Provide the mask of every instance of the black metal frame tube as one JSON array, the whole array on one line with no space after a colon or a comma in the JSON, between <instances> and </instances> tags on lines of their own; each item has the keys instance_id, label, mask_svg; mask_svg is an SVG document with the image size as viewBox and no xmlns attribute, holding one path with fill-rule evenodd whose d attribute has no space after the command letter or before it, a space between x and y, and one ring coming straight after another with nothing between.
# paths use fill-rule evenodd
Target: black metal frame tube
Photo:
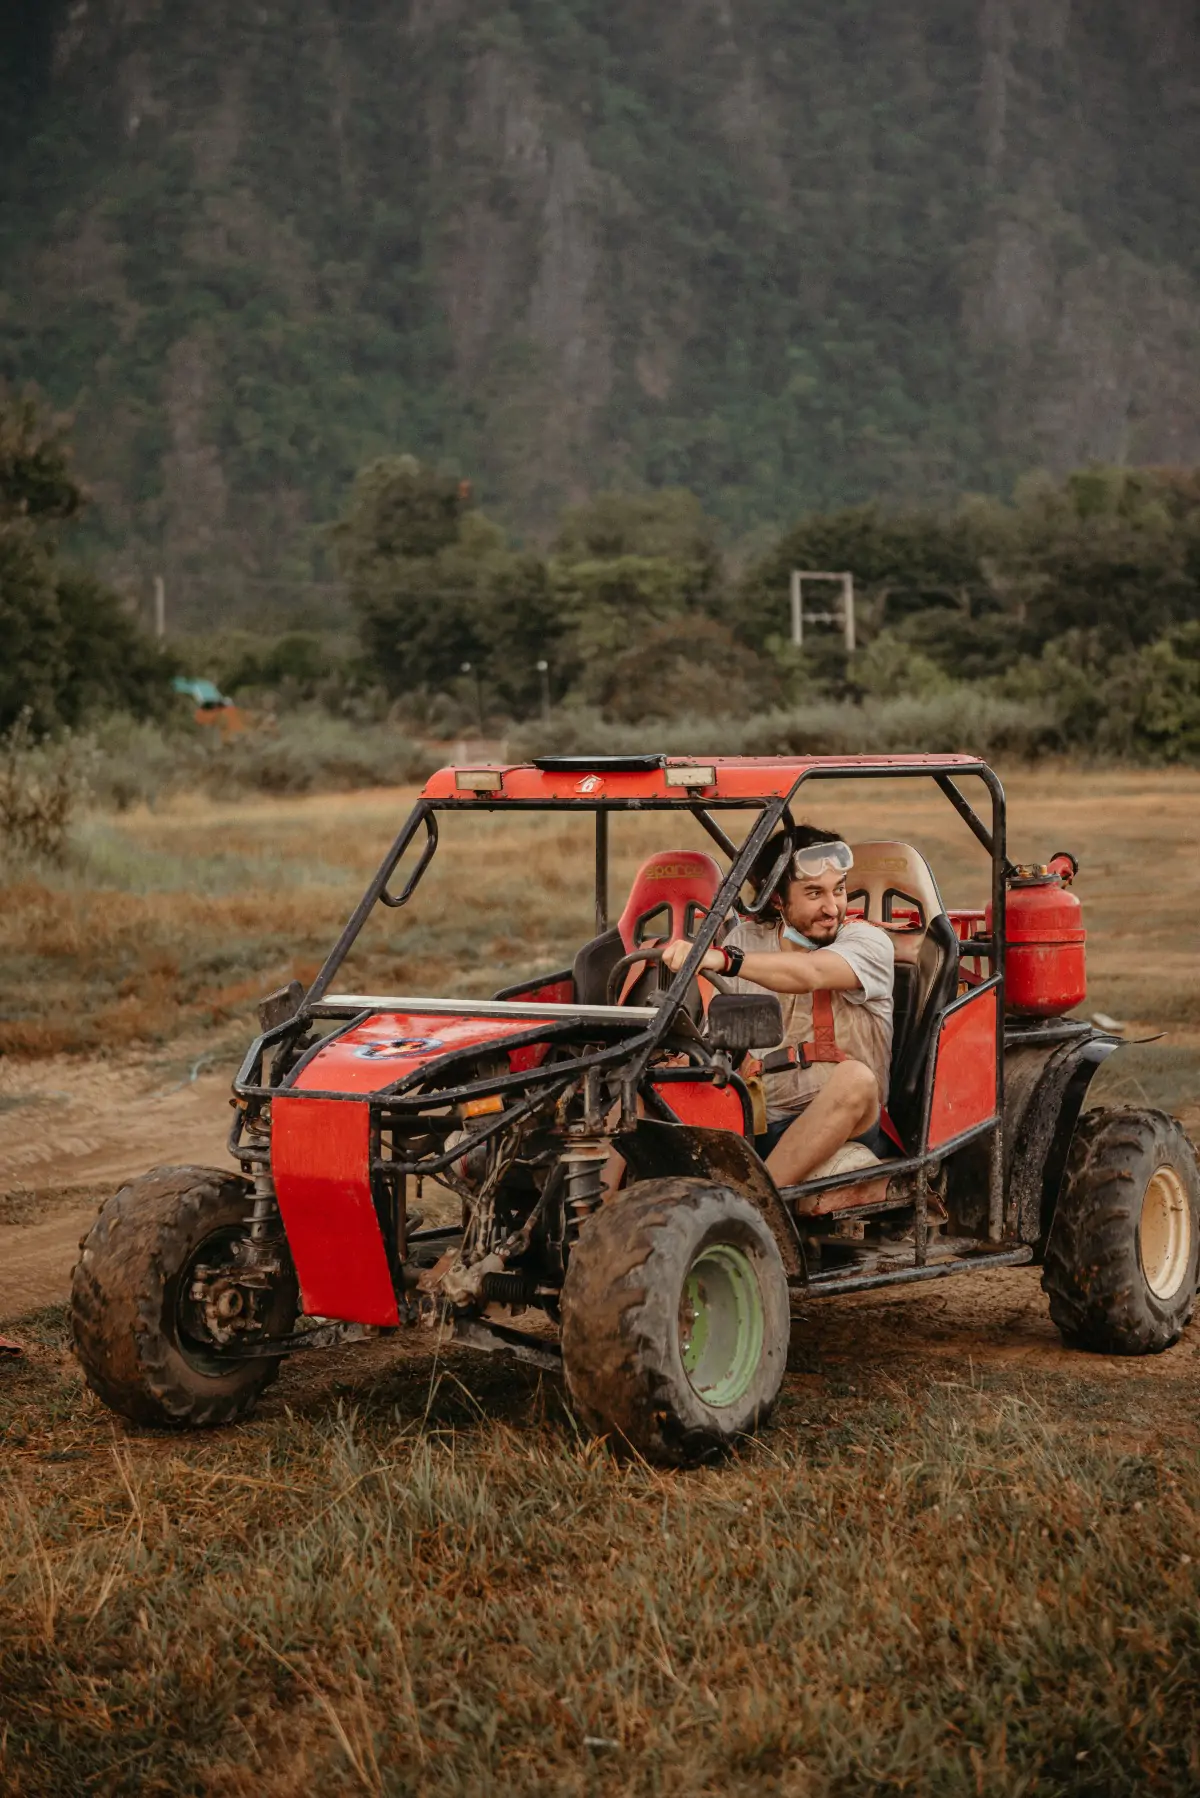
<instances>
[{"instance_id":1,"label":"black metal frame tube","mask_svg":"<svg viewBox=\"0 0 1200 1798\"><path fill-rule=\"evenodd\" d=\"M688 808L709 836L729 859L733 860L737 854L737 846L702 806L694 805Z\"/></svg>"},{"instance_id":2,"label":"black metal frame tube","mask_svg":"<svg viewBox=\"0 0 1200 1798\"><path fill-rule=\"evenodd\" d=\"M987 852L990 858L994 853L994 836L976 813L951 776L945 773L933 775L934 781Z\"/></svg>"},{"instance_id":3,"label":"black metal frame tube","mask_svg":"<svg viewBox=\"0 0 1200 1798\"><path fill-rule=\"evenodd\" d=\"M333 976L341 965L383 892L391 875L412 838L434 809L429 801L419 800L386 855L304 998L301 1011L323 996ZM390 902L396 906L407 901L436 850L438 837L435 823L417 869L400 896Z\"/></svg>"},{"instance_id":4,"label":"black metal frame tube","mask_svg":"<svg viewBox=\"0 0 1200 1798\"><path fill-rule=\"evenodd\" d=\"M1005 1195L1004 1175L1005 1035L1004 1025L1006 965L1006 912L1007 880L1011 871L1006 848L1006 806L1003 784L989 768L980 769L980 777L990 792L992 801L992 947L991 964L997 992L996 1081L997 1122L990 1146L989 1168L988 1236L990 1241L1001 1242L1005 1235L1004 1199Z\"/></svg>"},{"instance_id":5,"label":"black metal frame tube","mask_svg":"<svg viewBox=\"0 0 1200 1798\"><path fill-rule=\"evenodd\" d=\"M894 1270L886 1273L838 1276L815 1275L805 1283L792 1283L792 1290L808 1296L820 1297L915 1283L959 1274L979 1272L988 1267L1028 1264L1033 1258L1033 1248L1027 1244L998 1251L983 1252L975 1256L938 1261Z\"/></svg>"},{"instance_id":6,"label":"black metal frame tube","mask_svg":"<svg viewBox=\"0 0 1200 1798\"><path fill-rule=\"evenodd\" d=\"M823 1176L795 1185L779 1189L782 1197L789 1201L855 1185L866 1185L878 1180L884 1171L889 1178L916 1172L925 1164L942 1159L993 1130L993 1120L988 1120L952 1138L930 1153L920 1152L870 1165L863 1169ZM874 1210L884 1208L884 1203L862 1208Z\"/></svg>"},{"instance_id":7,"label":"black metal frame tube","mask_svg":"<svg viewBox=\"0 0 1200 1798\"><path fill-rule=\"evenodd\" d=\"M595 832L595 923L597 936L606 933L608 929L608 810L598 809L596 813Z\"/></svg>"}]
</instances>

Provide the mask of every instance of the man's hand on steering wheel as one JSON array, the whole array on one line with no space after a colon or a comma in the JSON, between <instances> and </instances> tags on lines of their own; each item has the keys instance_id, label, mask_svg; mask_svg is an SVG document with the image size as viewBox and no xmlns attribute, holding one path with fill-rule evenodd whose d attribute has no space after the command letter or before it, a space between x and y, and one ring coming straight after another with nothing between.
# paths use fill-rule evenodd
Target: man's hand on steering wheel
<instances>
[{"instance_id":1,"label":"man's hand on steering wheel","mask_svg":"<svg viewBox=\"0 0 1200 1798\"><path fill-rule=\"evenodd\" d=\"M694 946L690 940L682 938L673 940L662 950L662 963L673 973L678 973ZM722 949L713 947L706 951L701 961L699 971L706 972L724 973L727 969L728 959Z\"/></svg>"}]
</instances>

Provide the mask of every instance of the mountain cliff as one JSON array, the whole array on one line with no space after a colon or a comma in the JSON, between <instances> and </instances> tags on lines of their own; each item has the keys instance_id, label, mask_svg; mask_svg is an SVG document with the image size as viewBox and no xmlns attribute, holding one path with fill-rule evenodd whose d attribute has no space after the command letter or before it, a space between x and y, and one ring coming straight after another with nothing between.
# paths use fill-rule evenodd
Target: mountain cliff
<instances>
[{"instance_id":1,"label":"mountain cliff","mask_svg":"<svg viewBox=\"0 0 1200 1798\"><path fill-rule=\"evenodd\" d=\"M585 0L12 0L0 29L0 375L69 407L107 563L133 586L164 567L176 602L194 620L323 597L322 523L337 513L354 469L383 450L410 449L470 477L488 509L536 535L562 505L607 482L682 484L696 490L733 535L764 533L813 505L1006 489L1024 470L1085 462L1200 462L1200 20L1185 0Z\"/></svg>"}]
</instances>

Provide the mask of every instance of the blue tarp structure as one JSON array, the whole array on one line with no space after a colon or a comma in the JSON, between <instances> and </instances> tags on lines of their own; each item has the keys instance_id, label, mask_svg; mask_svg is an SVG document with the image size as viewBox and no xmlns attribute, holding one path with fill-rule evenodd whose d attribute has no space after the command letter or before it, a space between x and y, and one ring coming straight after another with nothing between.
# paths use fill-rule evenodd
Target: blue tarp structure
<instances>
[{"instance_id":1,"label":"blue tarp structure","mask_svg":"<svg viewBox=\"0 0 1200 1798\"><path fill-rule=\"evenodd\" d=\"M175 691L190 698L200 707L230 706L233 702L222 694L213 682L202 678L194 679L180 676L173 679L173 686Z\"/></svg>"}]
</instances>

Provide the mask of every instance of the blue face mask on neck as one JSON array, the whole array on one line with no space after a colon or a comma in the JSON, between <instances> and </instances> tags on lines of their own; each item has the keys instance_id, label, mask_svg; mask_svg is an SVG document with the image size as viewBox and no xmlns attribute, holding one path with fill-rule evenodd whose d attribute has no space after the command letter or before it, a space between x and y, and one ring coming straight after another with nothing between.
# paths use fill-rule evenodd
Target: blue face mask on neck
<instances>
[{"instance_id":1,"label":"blue face mask on neck","mask_svg":"<svg viewBox=\"0 0 1200 1798\"><path fill-rule=\"evenodd\" d=\"M782 933L784 937L801 948L809 950L815 950L822 946L794 928L789 924L784 923Z\"/></svg>"}]
</instances>

